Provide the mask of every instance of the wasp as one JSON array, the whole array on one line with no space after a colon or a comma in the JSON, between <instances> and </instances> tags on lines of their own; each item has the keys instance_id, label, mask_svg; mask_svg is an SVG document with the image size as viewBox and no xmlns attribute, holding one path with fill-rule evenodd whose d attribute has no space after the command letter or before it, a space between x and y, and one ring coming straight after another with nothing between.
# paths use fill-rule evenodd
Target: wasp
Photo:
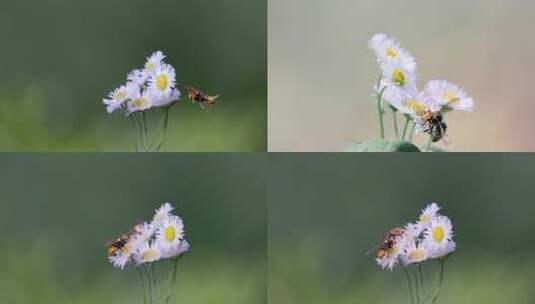
<instances>
[{"instance_id":1,"label":"wasp","mask_svg":"<svg viewBox=\"0 0 535 304\"><path fill-rule=\"evenodd\" d=\"M423 120L428 127L423 131L431 135L432 142L437 142L442 139L446 136L447 124L444 122L442 112L433 112L426 110L421 116Z\"/></svg>"},{"instance_id":2,"label":"wasp","mask_svg":"<svg viewBox=\"0 0 535 304\"><path fill-rule=\"evenodd\" d=\"M107 242L106 245L108 248L107 253L109 257L114 256L124 248L130 239L131 237L135 232L136 227L135 227L131 229L127 233L120 236L120 237L113 241Z\"/></svg>"},{"instance_id":3,"label":"wasp","mask_svg":"<svg viewBox=\"0 0 535 304\"><path fill-rule=\"evenodd\" d=\"M211 96L202 92L198 90L193 87L189 87L188 90L188 97L192 102L193 103L198 103L200 104L202 108L213 105L217 102L218 95Z\"/></svg>"},{"instance_id":4,"label":"wasp","mask_svg":"<svg viewBox=\"0 0 535 304\"><path fill-rule=\"evenodd\" d=\"M395 227L388 231L380 245L377 246L368 252L368 254L374 250L375 250L375 255L377 259L381 259L386 256L387 256L388 252L390 252L395 245L399 238L400 237L402 236L405 231L403 228Z\"/></svg>"}]
</instances>

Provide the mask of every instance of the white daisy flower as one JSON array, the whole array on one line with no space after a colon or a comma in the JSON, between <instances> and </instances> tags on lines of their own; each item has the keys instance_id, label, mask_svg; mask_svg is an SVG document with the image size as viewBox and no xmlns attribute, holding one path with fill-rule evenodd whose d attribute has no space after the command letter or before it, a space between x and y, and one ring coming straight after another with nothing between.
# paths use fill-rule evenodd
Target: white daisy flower
<instances>
[{"instance_id":1,"label":"white daisy flower","mask_svg":"<svg viewBox=\"0 0 535 304\"><path fill-rule=\"evenodd\" d=\"M441 110L442 106L430 99L424 91L418 93L415 97L410 97L402 102L401 101L401 106L397 106L398 110L403 113L411 116L414 122L415 126L415 133L421 133L426 132L429 128L429 121L423 118L431 113L435 113Z\"/></svg>"},{"instance_id":2,"label":"white daisy flower","mask_svg":"<svg viewBox=\"0 0 535 304\"><path fill-rule=\"evenodd\" d=\"M158 50L150 55L147 59L147 60L144 66L143 72L146 78L150 77L162 63L166 56L160 51Z\"/></svg>"},{"instance_id":3,"label":"white daisy flower","mask_svg":"<svg viewBox=\"0 0 535 304\"><path fill-rule=\"evenodd\" d=\"M152 102L153 97L150 91L151 90L147 90L141 91L138 88L132 95L131 99L127 104L128 113L130 114L138 111L142 111L147 110L153 106Z\"/></svg>"},{"instance_id":4,"label":"white daisy flower","mask_svg":"<svg viewBox=\"0 0 535 304\"><path fill-rule=\"evenodd\" d=\"M378 61L381 65L382 71L388 65L393 64L397 65L410 72L415 72L416 68L416 64L414 58L407 52L401 48L399 43L394 39L390 38L384 34L375 34L370 40L368 44L370 49L374 50L377 56Z\"/></svg>"},{"instance_id":5,"label":"white daisy flower","mask_svg":"<svg viewBox=\"0 0 535 304\"><path fill-rule=\"evenodd\" d=\"M452 241L453 233L451 220L445 216L435 216L431 221L427 229L424 234L424 242L429 251L429 256L433 258L440 257L445 255L450 252L454 251L456 247L455 243Z\"/></svg>"},{"instance_id":6,"label":"white daisy flower","mask_svg":"<svg viewBox=\"0 0 535 304\"><path fill-rule=\"evenodd\" d=\"M144 71L140 69L135 69L128 73L127 76L127 80L140 86L144 84L147 79L147 76L145 76Z\"/></svg>"},{"instance_id":7,"label":"white daisy flower","mask_svg":"<svg viewBox=\"0 0 535 304\"><path fill-rule=\"evenodd\" d=\"M156 93L158 97L162 97L170 94L170 91L175 87L176 83L176 74L174 69L171 65L167 64L161 64L155 71L148 81L149 87L152 90Z\"/></svg>"},{"instance_id":8,"label":"white daisy flower","mask_svg":"<svg viewBox=\"0 0 535 304\"><path fill-rule=\"evenodd\" d=\"M473 98L468 97L464 90L455 85L448 82L444 80L433 80L428 82L425 91L431 99L438 103L442 106L457 110L466 111L472 111L474 106Z\"/></svg>"},{"instance_id":9,"label":"white daisy flower","mask_svg":"<svg viewBox=\"0 0 535 304\"><path fill-rule=\"evenodd\" d=\"M163 223L166 219L167 219L172 215L171 213L174 209L174 207L168 202L166 202L160 206L161 207L156 210L155 209L155 214L152 221L151 225L155 230L159 228Z\"/></svg>"},{"instance_id":10,"label":"white daisy flower","mask_svg":"<svg viewBox=\"0 0 535 304\"><path fill-rule=\"evenodd\" d=\"M410 223L404 226L404 232L402 235L399 239L397 245L401 256L404 252L405 252L406 248L412 243L417 241L419 236L418 230L416 225L412 223Z\"/></svg>"},{"instance_id":11,"label":"white daisy flower","mask_svg":"<svg viewBox=\"0 0 535 304\"><path fill-rule=\"evenodd\" d=\"M176 255L180 255L190 250L191 247L188 241L184 239L180 244L180 245L177 250Z\"/></svg>"},{"instance_id":12,"label":"white daisy flower","mask_svg":"<svg viewBox=\"0 0 535 304\"><path fill-rule=\"evenodd\" d=\"M392 252L381 258L376 258L376 261L378 265L379 266L384 270L392 271L395 265L397 265L399 256L399 252L393 250L397 250L394 248L392 248Z\"/></svg>"},{"instance_id":13,"label":"white daisy flower","mask_svg":"<svg viewBox=\"0 0 535 304\"><path fill-rule=\"evenodd\" d=\"M384 68L384 74L380 84L380 91L384 88L383 99L395 107L399 107L402 102L411 98L412 97L417 95L416 82L416 74L395 64L391 64Z\"/></svg>"},{"instance_id":14,"label":"white daisy flower","mask_svg":"<svg viewBox=\"0 0 535 304\"><path fill-rule=\"evenodd\" d=\"M153 94L156 96L153 105L156 107L161 107L166 106L170 104L179 100L181 96L181 92L178 89L174 88L170 90L169 91L169 92L162 95L158 96L158 94Z\"/></svg>"},{"instance_id":15,"label":"white daisy flower","mask_svg":"<svg viewBox=\"0 0 535 304\"><path fill-rule=\"evenodd\" d=\"M176 246L174 246L170 248L161 248L162 256L162 258L171 258L182 255L182 254L190 250L190 245L188 241L184 239Z\"/></svg>"},{"instance_id":16,"label":"white daisy flower","mask_svg":"<svg viewBox=\"0 0 535 304\"><path fill-rule=\"evenodd\" d=\"M404 241L404 245L406 245L411 242L415 240L419 237L421 233L420 229L418 225L413 223L409 223L405 225L404 230L403 239L407 239Z\"/></svg>"},{"instance_id":17,"label":"white daisy flower","mask_svg":"<svg viewBox=\"0 0 535 304\"><path fill-rule=\"evenodd\" d=\"M154 229L151 224L144 222L144 223L136 225L134 229L135 229L136 235L135 233L135 237L143 242L145 242L149 241L152 237L154 233Z\"/></svg>"},{"instance_id":18,"label":"white daisy flower","mask_svg":"<svg viewBox=\"0 0 535 304\"><path fill-rule=\"evenodd\" d=\"M419 217L417 223L418 228L419 227L420 231L422 231L428 227L431 223L432 220L437 216L439 211L441 208L439 205L434 202L425 207L422 211L420 216Z\"/></svg>"},{"instance_id":19,"label":"white daisy flower","mask_svg":"<svg viewBox=\"0 0 535 304\"><path fill-rule=\"evenodd\" d=\"M395 107L401 113L409 115L414 118L419 115L423 114L426 110L430 110L436 108L433 104L429 102L430 100L426 98L424 93L422 92L413 95L409 94L405 94L404 99L395 99L389 102L389 104Z\"/></svg>"},{"instance_id":20,"label":"white daisy flower","mask_svg":"<svg viewBox=\"0 0 535 304\"><path fill-rule=\"evenodd\" d=\"M409 97L401 102L401 110L404 114L408 114L413 117L420 116L427 111L436 112L440 110L441 106L437 103L430 99L424 91L421 91L414 95Z\"/></svg>"},{"instance_id":21,"label":"white daisy flower","mask_svg":"<svg viewBox=\"0 0 535 304\"><path fill-rule=\"evenodd\" d=\"M415 240L414 240L407 244L403 254L401 256L401 260L405 266L414 263L420 263L424 261L428 258L428 253L423 243L417 244Z\"/></svg>"},{"instance_id":22,"label":"white daisy flower","mask_svg":"<svg viewBox=\"0 0 535 304\"><path fill-rule=\"evenodd\" d=\"M130 259L130 257L128 256L121 255L119 252L117 255L108 257L109 261L111 262L114 267L123 270L126 265Z\"/></svg>"},{"instance_id":23,"label":"white daisy flower","mask_svg":"<svg viewBox=\"0 0 535 304\"><path fill-rule=\"evenodd\" d=\"M428 254L429 258L441 258L456 250L456 244L454 241L450 240L444 245L446 246L430 248Z\"/></svg>"},{"instance_id":24,"label":"white daisy flower","mask_svg":"<svg viewBox=\"0 0 535 304\"><path fill-rule=\"evenodd\" d=\"M134 261L137 266L141 265L142 264L154 262L160 259L161 255L160 251L158 247L154 245L150 245L149 242L144 242L136 252L134 255Z\"/></svg>"},{"instance_id":25,"label":"white daisy flower","mask_svg":"<svg viewBox=\"0 0 535 304\"><path fill-rule=\"evenodd\" d=\"M184 236L184 226L182 220L177 216L169 216L161 225L156 233L156 240L159 246L163 250L167 250L172 249L180 245L180 243Z\"/></svg>"},{"instance_id":26,"label":"white daisy flower","mask_svg":"<svg viewBox=\"0 0 535 304\"><path fill-rule=\"evenodd\" d=\"M112 91L108 94L108 98L103 99L103 103L106 105L106 109L108 113L112 113L123 106L125 102L131 98L132 94L134 94L137 87L134 83L129 83L122 85L118 88Z\"/></svg>"},{"instance_id":27,"label":"white daisy flower","mask_svg":"<svg viewBox=\"0 0 535 304\"><path fill-rule=\"evenodd\" d=\"M403 101L402 102L403 107L406 112L403 113L408 114L409 114L413 116L417 115L417 113L421 113L427 110L427 107L424 101L416 97L417 98L410 98Z\"/></svg>"}]
</instances>

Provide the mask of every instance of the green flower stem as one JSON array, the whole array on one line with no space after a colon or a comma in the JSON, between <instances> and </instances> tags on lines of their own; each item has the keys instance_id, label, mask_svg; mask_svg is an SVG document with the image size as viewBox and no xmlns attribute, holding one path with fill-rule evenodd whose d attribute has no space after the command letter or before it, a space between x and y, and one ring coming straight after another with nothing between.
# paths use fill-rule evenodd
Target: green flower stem
<instances>
[{"instance_id":1,"label":"green flower stem","mask_svg":"<svg viewBox=\"0 0 535 304\"><path fill-rule=\"evenodd\" d=\"M173 265L172 280L170 280L170 284L169 288L168 295L165 300L165 304L167 304L171 298L173 294L176 282L176 277L178 266L178 257L177 257L173 259Z\"/></svg>"},{"instance_id":2,"label":"green flower stem","mask_svg":"<svg viewBox=\"0 0 535 304\"><path fill-rule=\"evenodd\" d=\"M142 114L141 112L137 112L136 114L138 117L139 124L140 128L142 134L144 134L144 130L143 123Z\"/></svg>"},{"instance_id":3,"label":"green flower stem","mask_svg":"<svg viewBox=\"0 0 535 304\"><path fill-rule=\"evenodd\" d=\"M149 127L147 123L146 111L142 111L142 120L144 136L145 136L144 151L146 152L150 151L151 143L151 138L149 132Z\"/></svg>"},{"instance_id":4,"label":"green flower stem","mask_svg":"<svg viewBox=\"0 0 535 304\"><path fill-rule=\"evenodd\" d=\"M407 267L405 267L403 268L405 273L408 284L409 289L410 303L413 304L414 304L414 297L413 292L411 279L409 271L408 272Z\"/></svg>"},{"instance_id":5,"label":"green flower stem","mask_svg":"<svg viewBox=\"0 0 535 304\"><path fill-rule=\"evenodd\" d=\"M382 100L382 96L384 92L387 87L383 87L380 92L377 96L377 109L379 121L380 138L383 139L385 138L384 124L384 120L383 118L384 112L382 108L381 102Z\"/></svg>"},{"instance_id":6,"label":"green flower stem","mask_svg":"<svg viewBox=\"0 0 535 304\"><path fill-rule=\"evenodd\" d=\"M425 302L425 290L423 274L421 263L417 263L417 269L418 269L420 285L421 295L424 300L424 304Z\"/></svg>"},{"instance_id":7,"label":"green flower stem","mask_svg":"<svg viewBox=\"0 0 535 304\"><path fill-rule=\"evenodd\" d=\"M432 141L432 137L430 134L427 142L425 151L428 152L430 152Z\"/></svg>"},{"instance_id":8,"label":"green flower stem","mask_svg":"<svg viewBox=\"0 0 535 304\"><path fill-rule=\"evenodd\" d=\"M169 111L171 106L167 106L163 111L164 111L163 116L163 121L161 129L161 134L159 142L155 149L155 151L159 151L164 142L166 133L168 128L168 123Z\"/></svg>"},{"instance_id":9,"label":"green flower stem","mask_svg":"<svg viewBox=\"0 0 535 304\"><path fill-rule=\"evenodd\" d=\"M129 118L133 125L133 132L135 139L135 152L138 152L140 143L139 140L139 135L138 126L136 118L134 114L130 114L129 117Z\"/></svg>"},{"instance_id":10,"label":"green flower stem","mask_svg":"<svg viewBox=\"0 0 535 304\"><path fill-rule=\"evenodd\" d=\"M149 265L147 270L150 274L150 277L152 289L151 304L154 304L158 302L156 302L157 294L156 285L155 274L153 266L153 263L149 263Z\"/></svg>"},{"instance_id":11,"label":"green flower stem","mask_svg":"<svg viewBox=\"0 0 535 304\"><path fill-rule=\"evenodd\" d=\"M415 132L416 123L414 121L412 122L411 131L409 136L409 140L412 144L413 138L413 136Z\"/></svg>"},{"instance_id":12,"label":"green flower stem","mask_svg":"<svg viewBox=\"0 0 535 304\"><path fill-rule=\"evenodd\" d=\"M416 271L416 275L415 273L414 277L416 289L416 303L418 304L422 303L420 301L420 292L419 283L418 274Z\"/></svg>"},{"instance_id":13,"label":"green flower stem","mask_svg":"<svg viewBox=\"0 0 535 304\"><path fill-rule=\"evenodd\" d=\"M152 272L150 268L150 266L148 266L147 272L149 273L150 287L151 285L150 292L150 304L155 304L155 285L152 276Z\"/></svg>"},{"instance_id":14,"label":"green flower stem","mask_svg":"<svg viewBox=\"0 0 535 304\"><path fill-rule=\"evenodd\" d=\"M143 303L146 304L147 304L147 290L145 286L144 278L141 270L138 266L136 269L140 280L141 287L143 291Z\"/></svg>"},{"instance_id":15,"label":"green flower stem","mask_svg":"<svg viewBox=\"0 0 535 304\"><path fill-rule=\"evenodd\" d=\"M439 269L437 269L435 273L433 275L433 279L431 285L433 290L430 290L428 294L427 292L425 299L424 298L424 303L426 303L429 301L431 301L434 296L435 292L436 294L436 288L439 275Z\"/></svg>"},{"instance_id":16,"label":"green flower stem","mask_svg":"<svg viewBox=\"0 0 535 304\"><path fill-rule=\"evenodd\" d=\"M153 292L153 299L154 303L157 303L157 292L156 285L157 287L156 276L156 272L154 263L150 263L150 270L152 278Z\"/></svg>"},{"instance_id":17,"label":"green flower stem","mask_svg":"<svg viewBox=\"0 0 535 304\"><path fill-rule=\"evenodd\" d=\"M437 291L435 295L432 300L432 302L433 304L437 301L442 287L444 274L444 266L445 262L444 261L440 261L440 270L439 283Z\"/></svg>"},{"instance_id":18,"label":"green flower stem","mask_svg":"<svg viewBox=\"0 0 535 304\"><path fill-rule=\"evenodd\" d=\"M136 124L132 115L130 115L128 116L130 123L131 121L132 126L133 134L132 132L134 139L134 151L137 152L138 152L139 148L138 150L139 143L138 142L137 128Z\"/></svg>"},{"instance_id":19,"label":"green flower stem","mask_svg":"<svg viewBox=\"0 0 535 304\"><path fill-rule=\"evenodd\" d=\"M392 112L393 124L395 132L396 139L399 139L399 133L397 119L397 108L396 110L393 106L389 106Z\"/></svg>"},{"instance_id":20,"label":"green flower stem","mask_svg":"<svg viewBox=\"0 0 535 304\"><path fill-rule=\"evenodd\" d=\"M142 272L146 278L147 284L147 296L148 304L153 304L153 289L152 284L151 275L145 263L144 265L140 266Z\"/></svg>"},{"instance_id":21,"label":"green flower stem","mask_svg":"<svg viewBox=\"0 0 535 304\"><path fill-rule=\"evenodd\" d=\"M142 111L142 116L143 126L143 130L145 135L148 134L147 122L146 117L146 111Z\"/></svg>"},{"instance_id":22,"label":"green flower stem","mask_svg":"<svg viewBox=\"0 0 535 304\"><path fill-rule=\"evenodd\" d=\"M142 122L140 118L138 117L139 115L138 113L134 113L133 115L132 113L133 120L135 121L136 125L136 131L137 129L139 139L138 142L139 145L137 151L142 151L144 146L144 134Z\"/></svg>"},{"instance_id":23,"label":"green flower stem","mask_svg":"<svg viewBox=\"0 0 535 304\"><path fill-rule=\"evenodd\" d=\"M410 116L408 115L404 115L405 117L405 121L403 129L402 136L401 140L405 140L406 139L406 135L408 128L408 127L410 120Z\"/></svg>"}]
</instances>

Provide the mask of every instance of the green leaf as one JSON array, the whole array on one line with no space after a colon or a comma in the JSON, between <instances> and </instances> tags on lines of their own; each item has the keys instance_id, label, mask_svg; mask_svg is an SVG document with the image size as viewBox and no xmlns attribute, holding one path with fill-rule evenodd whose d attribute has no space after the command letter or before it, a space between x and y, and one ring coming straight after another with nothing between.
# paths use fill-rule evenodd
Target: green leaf
<instances>
[{"instance_id":1,"label":"green leaf","mask_svg":"<svg viewBox=\"0 0 535 304\"><path fill-rule=\"evenodd\" d=\"M407 141L397 140L373 139L375 140L371 140L363 142L359 142L348 145L344 150L344 152L420 152L420 149L412 143Z\"/></svg>"}]
</instances>

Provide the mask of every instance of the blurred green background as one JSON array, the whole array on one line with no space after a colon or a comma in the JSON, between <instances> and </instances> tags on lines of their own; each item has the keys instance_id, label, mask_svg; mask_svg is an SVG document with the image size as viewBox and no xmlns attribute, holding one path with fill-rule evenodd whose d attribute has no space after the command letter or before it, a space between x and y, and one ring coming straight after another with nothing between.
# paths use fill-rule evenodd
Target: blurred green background
<instances>
[{"instance_id":1,"label":"blurred green background","mask_svg":"<svg viewBox=\"0 0 535 304\"><path fill-rule=\"evenodd\" d=\"M450 154L439 157L428 155L381 155L377 154L341 155L286 155L271 158L269 177L268 280L268 298L270 303L350 304L361 303L409 303L407 285L403 272L399 269L391 273L379 270L372 256L365 255L367 251L377 245L389 229L415 220L427 202L437 201L443 208L443 213L452 219L458 249L446 264L445 279L439 303L535 303L533 280L535 274L535 263L532 259L535 244L533 240L535 206L532 201L535 196L535 156L519 154Z\"/></svg>"},{"instance_id":2,"label":"blurred green background","mask_svg":"<svg viewBox=\"0 0 535 304\"><path fill-rule=\"evenodd\" d=\"M192 246L179 265L176 294L173 303L244 303L266 303L266 202L264 156L253 154L234 156L219 156L208 154L201 157L191 154L174 155L168 154L99 154L71 154L5 154L0 157L0 165L7 174L0 178L0 191L3 195L0 207L0 304L49 303L143 303L136 271L132 268L122 271L115 269L107 260L105 242L116 238L139 221L151 219L154 209L166 201L171 201L185 222L186 236ZM157 270L162 271L169 263L157 264Z\"/></svg>"},{"instance_id":3,"label":"blurred green background","mask_svg":"<svg viewBox=\"0 0 535 304\"><path fill-rule=\"evenodd\" d=\"M192 85L207 92L221 96L217 106L204 112L187 100L172 109L167 139L163 147L163 151L265 151L267 134L267 45L267 1L211 0L165 0L155 1L133 0L50 0L44 1L20 0L3 2L0 12L0 39L2 43L0 54L0 149L23 151L35 150L104 151L133 151L133 144L130 123L120 116L107 114L101 100L108 92L126 81L126 75L131 69L142 67L146 56L159 48L168 56L167 61L177 69L177 81L180 88Z\"/></svg>"},{"instance_id":4,"label":"blurred green background","mask_svg":"<svg viewBox=\"0 0 535 304\"><path fill-rule=\"evenodd\" d=\"M535 121L532 117L535 107L530 89L535 68L535 61L530 54L535 53L535 40L532 39L535 1L515 0L453 0L449 1L431 0L427 1L351 0L270 0L268 4L269 18L268 58L269 62L269 150L274 151L340 151L349 143L378 137L376 111L371 93L379 73L375 56L367 47L368 40L374 33L383 32L399 40L402 46L414 55L417 62L418 85L421 90L430 79L444 78L463 87L475 101L475 111L471 113L449 113L446 118L451 142L450 151L535 151L535 138L529 134L535 127ZM389 137L393 133L389 114L386 119ZM421 145L426 139L419 135L416 140Z\"/></svg>"}]
</instances>

